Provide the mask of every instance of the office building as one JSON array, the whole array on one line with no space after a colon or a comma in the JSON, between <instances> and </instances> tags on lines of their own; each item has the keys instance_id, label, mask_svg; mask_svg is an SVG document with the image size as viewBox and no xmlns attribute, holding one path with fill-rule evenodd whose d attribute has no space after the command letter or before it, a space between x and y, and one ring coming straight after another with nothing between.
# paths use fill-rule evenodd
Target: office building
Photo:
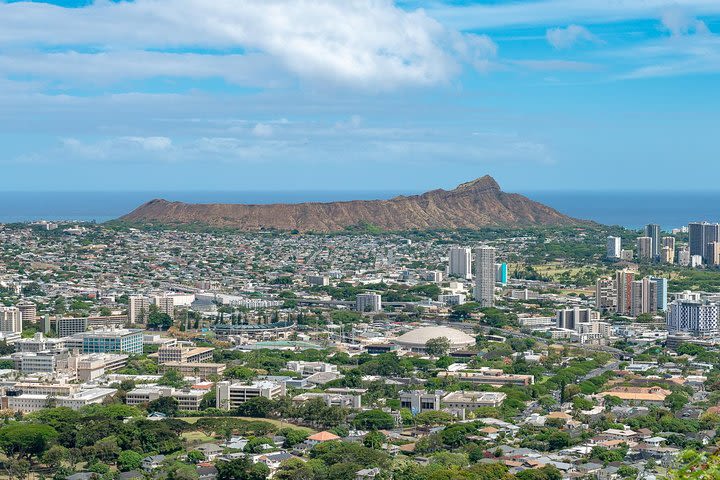
<instances>
[{"instance_id":1,"label":"office building","mask_svg":"<svg viewBox=\"0 0 720 480\"><path fill-rule=\"evenodd\" d=\"M130 324L143 324L147 323L147 318L149 313L150 301L149 297L133 295L129 297L128 315Z\"/></svg>"},{"instance_id":2,"label":"office building","mask_svg":"<svg viewBox=\"0 0 720 480\"><path fill-rule=\"evenodd\" d=\"M21 339L15 342L15 352L38 352L46 350L60 349L65 347L65 338L49 338L40 332L36 332L32 338L27 338Z\"/></svg>"},{"instance_id":3,"label":"office building","mask_svg":"<svg viewBox=\"0 0 720 480\"><path fill-rule=\"evenodd\" d=\"M483 407L500 407L506 398L506 394L501 392L487 392L465 391L457 391L447 394L442 400L443 405L448 408L466 409L470 409L474 410Z\"/></svg>"},{"instance_id":4,"label":"office building","mask_svg":"<svg viewBox=\"0 0 720 480\"><path fill-rule=\"evenodd\" d=\"M22 319L20 311L17 307L10 307L0 306L0 332L7 333L22 333Z\"/></svg>"},{"instance_id":5,"label":"office building","mask_svg":"<svg viewBox=\"0 0 720 480\"><path fill-rule=\"evenodd\" d=\"M171 361L158 364L158 372L163 373L169 370L175 370L185 377L196 377L204 379L210 378L213 376L222 376L222 374L226 368L226 364L220 363L212 363L194 362L190 363L184 362L175 362Z\"/></svg>"},{"instance_id":6,"label":"office building","mask_svg":"<svg viewBox=\"0 0 720 480\"><path fill-rule=\"evenodd\" d=\"M380 294L374 293L365 293L356 295L356 310L359 312L380 312L382 309L382 298Z\"/></svg>"},{"instance_id":7,"label":"office building","mask_svg":"<svg viewBox=\"0 0 720 480\"><path fill-rule=\"evenodd\" d=\"M686 300L676 300L670 303L667 316L667 328L670 333L686 332L698 336L712 336L720 333L718 329L718 316L720 313L720 309L716 303L704 302L698 302Z\"/></svg>"},{"instance_id":8,"label":"office building","mask_svg":"<svg viewBox=\"0 0 720 480\"><path fill-rule=\"evenodd\" d=\"M651 251L652 259L654 260L658 258L660 254L660 226L656 224L648 224L645 228L645 236L651 238Z\"/></svg>"},{"instance_id":9,"label":"office building","mask_svg":"<svg viewBox=\"0 0 720 480\"><path fill-rule=\"evenodd\" d=\"M138 354L143 354L143 331L139 329L100 329L76 334L73 338L82 339L82 349L83 353L103 353L124 352Z\"/></svg>"},{"instance_id":10,"label":"office building","mask_svg":"<svg viewBox=\"0 0 720 480\"><path fill-rule=\"evenodd\" d=\"M472 275L472 263L471 248L459 247L455 246L450 248L449 255L449 263L448 272L449 276L453 276L466 279L470 279Z\"/></svg>"},{"instance_id":11,"label":"office building","mask_svg":"<svg viewBox=\"0 0 720 480\"><path fill-rule=\"evenodd\" d=\"M481 307L494 307L495 266L496 248L487 246L480 246L475 249L475 300L479 303Z\"/></svg>"},{"instance_id":12,"label":"office building","mask_svg":"<svg viewBox=\"0 0 720 480\"><path fill-rule=\"evenodd\" d=\"M402 391L399 393L400 399L400 404L401 408L407 408L414 414L423 413L421 412L440 410L443 391L436 391L431 393L424 390L413 390L411 391Z\"/></svg>"},{"instance_id":13,"label":"office building","mask_svg":"<svg viewBox=\"0 0 720 480\"><path fill-rule=\"evenodd\" d=\"M199 411L203 396L208 392L202 389L177 389L165 386L148 385L136 388L128 392L126 396L126 405L143 405L163 397L170 397L175 398L178 402L178 408L182 411Z\"/></svg>"},{"instance_id":14,"label":"office building","mask_svg":"<svg viewBox=\"0 0 720 480\"><path fill-rule=\"evenodd\" d=\"M608 259L617 260L621 258L621 237L609 236L607 239L607 247L606 256Z\"/></svg>"},{"instance_id":15,"label":"office building","mask_svg":"<svg viewBox=\"0 0 720 480\"><path fill-rule=\"evenodd\" d=\"M507 263L496 263L495 266L495 281L503 285L507 284Z\"/></svg>"},{"instance_id":16,"label":"office building","mask_svg":"<svg viewBox=\"0 0 720 480\"><path fill-rule=\"evenodd\" d=\"M649 261L653 259L652 246L652 238L647 236L637 237L637 243L638 261Z\"/></svg>"},{"instance_id":17,"label":"office building","mask_svg":"<svg viewBox=\"0 0 720 480\"><path fill-rule=\"evenodd\" d=\"M212 360L214 348L210 347L194 347L179 345L164 345L158 349L158 363L178 362L181 363L197 363L208 362Z\"/></svg>"},{"instance_id":18,"label":"office building","mask_svg":"<svg viewBox=\"0 0 720 480\"><path fill-rule=\"evenodd\" d=\"M217 408L228 410L232 410L251 399L259 397L264 397L271 400L285 395L286 391L284 383L278 383L270 381L258 381L250 383L232 383L228 381L217 382L216 389L216 402Z\"/></svg>"}]
</instances>

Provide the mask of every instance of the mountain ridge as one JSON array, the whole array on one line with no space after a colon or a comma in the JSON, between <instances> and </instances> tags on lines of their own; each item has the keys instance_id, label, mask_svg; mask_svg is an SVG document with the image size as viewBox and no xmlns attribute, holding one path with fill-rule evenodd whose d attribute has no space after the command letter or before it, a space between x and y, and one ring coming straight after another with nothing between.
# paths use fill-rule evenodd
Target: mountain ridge
<instances>
[{"instance_id":1,"label":"mountain ridge","mask_svg":"<svg viewBox=\"0 0 720 480\"><path fill-rule=\"evenodd\" d=\"M330 232L340 231L360 225L371 225L384 230L399 230L447 228L479 228L497 226L578 225L590 223L564 215L552 208L518 194L503 192L493 177L488 175L461 184L451 190L436 189L416 195L397 196L387 200L353 200L349 201L260 204L191 204L160 199L153 199L120 218L121 222L132 224L151 224L172 225L195 224L248 231L269 230Z\"/></svg>"}]
</instances>

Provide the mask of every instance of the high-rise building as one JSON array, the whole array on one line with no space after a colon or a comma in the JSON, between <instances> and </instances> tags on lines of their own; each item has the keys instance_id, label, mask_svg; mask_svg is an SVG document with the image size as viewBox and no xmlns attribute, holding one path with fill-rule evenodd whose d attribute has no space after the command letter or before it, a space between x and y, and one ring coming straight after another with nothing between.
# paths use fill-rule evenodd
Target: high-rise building
<instances>
[{"instance_id":1,"label":"high-rise building","mask_svg":"<svg viewBox=\"0 0 720 480\"><path fill-rule=\"evenodd\" d=\"M628 315L631 313L632 301L632 283L635 277L635 272L625 269L616 272L617 306L617 312L622 315Z\"/></svg>"},{"instance_id":2,"label":"high-rise building","mask_svg":"<svg viewBox=\"0 0 720 480\"><path fill-rule=\"evenodd\" d=\"M167 314L170 318L174 320L175 316L174 311L174 297L170 296L163 295L161 296L154 296L152 299L152 303L157 307L159 312Z\"/></svg>"},{"instance_id":3,"label":"high-rise building","mask_svg":"<svg viewBox=\"0 0 720 480\"><path fill-rule=\"evenodd\" d=\"M711 243L720 241L720 224L712 224L705 222L693 222L688 225L689 239L689 248L691 257L694 255L700 255L704 264L709 264L708 245Z\"/></svg>"},{"instance_id":4,"label":"high-rise building","mask_svg":"<svg viewBox=\"0 0 720 480\"><path fill-rule=\"evenodd\" d=\"M466 279L470 279L472 275L472 256L470 248L460 247L455 246L450 248L449 257L449 263L448 274L451 276L455 276Z\"/></svg>"},{"instance_id":5,"label":"high-rise building","mask_svg":"<svg viewBox=\"0 0 720 480\"><path fill-rule=\"evenodd\" d=\"M645 236L651 238L651 253L653 261L658 258L660 254L660 226L656 224L648 224L645 228Z\"/></svg>"},{"instance_id":6,"label":"high-rise building","mask_svg":"<svg viewBox=\"0 0 720 480\"><path fill-rule=\"evenodd\" d=\"M37 307L33 302L25 301L17 304L16 307L19 309L23 325L28 325L34 323L37 315Z\"/></svg>"},{"instance_id":7,"label":"high-rise building","mask_svg":"<svg viewBox=\"0 0 720 480\"><path fill-rule=\"evenodd\" d=\"M660 277L652 277L651 275L650 279L655 285L655 299L651 305L654 305L656 311L667 311L668 305L667 299L668 297L668 279Z\"/></svg>"},{"instance_id":8,"label":"high-rise building","mask_svg":"<svg viewBox=\"0 0 720 480\"><path fill-rule=\"evenodd\" d=\"M646 301L649 297L649 282L644 281L644 280L636 280L631 283L631 307L630 316L636 317L644 313L648 313L647 308Z\"/></svg>"},{"instance_id":9,"label":"high-rise building","mask_svg":"<svg viewBox=\"0 0 720 480\"><path fill-rule=\"evenodd\" d=\"M614 236L609 236L607 239L607 250L606 257L609 259L621 259L621 238Z\"/></svg>"},{"instance_id":10,"label":"high-rise building","mask_svg":"<svg viewBox=\"0 0 720 480\"><path fill-rule=\"evenodd\" d=\"M690 266L691 262L691 257L689 249L685 248L684 248L678 251L678 261L679 265L684 266Z\"/></svg>"},{"instance_id":11,"label":"high-rise building","mask_svg":"<svg viewBox=\"0 0 720 480\"><path fill-rule=\"evenodd\" d=\"M720 242L715 241L708 244L706 253L707 257L706 264L710 266L716 266L720 265Z\"/></svg>"},{"instance_id":12,"label":"high-rise building","mask_svg":"<svg viewBox=\"0 0 720 480\"><path fill-rule=\"evenodd\" d=\"M5 333L22 333L22 317L20 311L17 307L8 307L0 306L0 332Z\"/></svg>"},{"instance_id":13,"label":"high-rise building","mask_svg":"<svg viewBox=\"0 0 720 480\"><path fill-rule=\"evenodd\" d=\"M496 248L487 246L475 247L475 300L479 303L481 307L494 307L495 264Z\"/></svg>"},{"instance_id":14,"label":"high-rise building","mask_svg":"<svg viewBox=\"0 0 720 480\"><path fill-rule=\"evenodd\" d=\"M647 236L642 236L637 238L637 242L638 260L642 261L653 260L652 243L652 238Z\"/></svg>"},{"instance_id":15,"label":"high-rise building","mask_svg":"<svg viewBox=\"0 0 720 480\"><path fill-rule=\"evenodd\" d=\"M665 311L667 308L667 279L659 277L648 276L640 280L632 281L631 292L632 299L631 306L631 315L636 317L642 314L655 314L659 311Z\"/></svg>"},{"instance_id":16,"label":"high-rise building","mask_svg":"<svg viewBox=\"0 0 720 480\"><path fill-rule=\"evenodd\" d=\"M129 297L128 315L130 324L143 324L147 323L148 315L149 314L150 298L143 296L134 295Z\"/></svg>"},{"instance_id":17,"label":"high-rise building","mask_svg":"<svg viewBox=\"0 0 720 480\"><path fill-rule=\"evenodd\" d=\"M356 310L359 312L378 312L382 310L382 306L381 295L376 293L364 293L356 295Z\"/></svg>"},{"instance_id":18,"label":"high-rise building","mask_svg":"<svg viewBox=\"0 0 720 480\"><path fill-rule=\"evenodd\" d=\"M611 278L599 278L596 283L596 308L601 311L609 312L613 312L617 311L617 289L615 281Z\"/></svg>"},{"instance_id":19,"label":"high-rise building","mask_svg":"<svg viewBox=\"0 0 720 480\"><path fill-rule=\"evenodd\" d=\"M507 263L495 263L495 281L503 285L507 284Z\"/></svg>"},{"instance_id":20,"label":"high-rise building","mask_svg":"<svg viewBox=\"0 0 720 480\"><path fill-rule=\"evenodd\" d=\"M687 332L699 336L717 335L719 333L718 326L718 317L720 310L717 303L701 302L697 302L685 300L677 300L670 303L667 318L667 328L670 333Z\"/></svg>"},{"instance_id":21,"label":"high-rise building","mask_svg":"<svg viewBox=\"0 0 720 480\"><path fill-rule=\"evenodd\" d=\"M668 246L663 246L661 249L661 254L660 258L663 263L673 264L675 259L675 253L674 249Z\"/></svg>"},{"instance_id":22,"label":"high-rise building","mask_svg":"<svg viewBox=\"0 0 720 480\"><path fill-rule=\"evenodd\" d=\"M579 323L587 323L599 320L599 313L587 308L574 307L562 310L558 310L556 313L556 326L563 329L576 330Z\"/></svg>"}]
</instances>

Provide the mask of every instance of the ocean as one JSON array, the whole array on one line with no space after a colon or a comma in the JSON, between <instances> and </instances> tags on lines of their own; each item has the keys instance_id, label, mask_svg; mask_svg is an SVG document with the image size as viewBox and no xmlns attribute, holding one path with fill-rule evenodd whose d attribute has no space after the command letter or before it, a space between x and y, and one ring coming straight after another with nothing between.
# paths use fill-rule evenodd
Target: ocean
<instances>
[{"instance_id":1,"label":"ocean","mask_svg":"<svg viewBox=\"0 0 720 480\"><path fill-rule=\"evenodd\" d=\"M131 211L143 203L155 198L196 203L282 203L342 201L361 199L387 199L397 195L407 195L417 193L406 191L309 191L259 192L188 191L184 192L0 192L0 223L25 222L40 220L66 220L102 222L116 218ZM629 228L638 228L649 223L657 223L667 230L685 225L692 221L720 221L720 192L559 192L538 191L522 193L532 199L548 205L568 215L609 225L619 225Z\"/></svg>"}]
</instances>

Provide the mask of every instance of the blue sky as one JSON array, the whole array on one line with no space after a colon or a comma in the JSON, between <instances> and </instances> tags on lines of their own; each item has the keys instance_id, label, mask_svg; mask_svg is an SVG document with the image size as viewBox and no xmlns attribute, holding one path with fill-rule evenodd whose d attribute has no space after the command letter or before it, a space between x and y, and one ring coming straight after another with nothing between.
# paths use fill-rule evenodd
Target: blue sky
<instances>
[{"instance_id":1,"label":"blue sky","mask_svg":"<svg viewBox=\"0 0 720 480\"><path fill-rule=\"evenodd\" d=\"M534 0L530 1L248 0L179 0L0 2L0 190L357 190L414 191L448 187L490 173L508 191L561 190L718 190L720 105L720 2L716 0Z\"/></svg>"}]
</instances>

